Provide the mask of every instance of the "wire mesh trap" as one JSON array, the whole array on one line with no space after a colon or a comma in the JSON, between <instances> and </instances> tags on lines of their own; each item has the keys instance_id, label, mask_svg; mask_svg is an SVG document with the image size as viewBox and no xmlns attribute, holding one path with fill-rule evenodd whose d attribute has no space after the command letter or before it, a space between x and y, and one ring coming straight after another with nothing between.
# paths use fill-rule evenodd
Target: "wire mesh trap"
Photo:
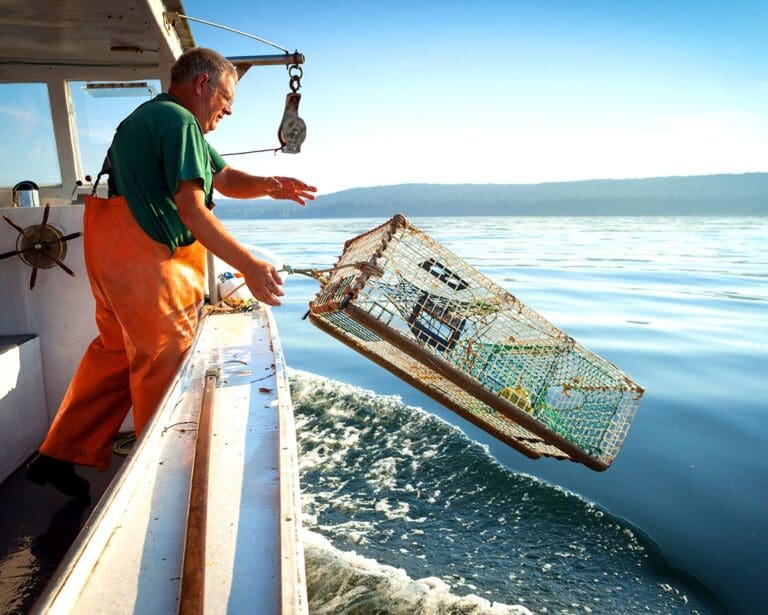
<instances>
[{"instance_id":1,"label":"wire mesh trap","mask_svg":"<svg viewBox=\"0 0 768 615\"><path fill-rule=\"evenodd\" d=\"M598 357L412 224L400 214L387 222L346 242L335 267L321 281L321 290L310 304L309 321L531 459L543 456L577 461L598 472L607 469L618 453L637 410L644 390L614 365Z\"/></svg>"}]
</instances>

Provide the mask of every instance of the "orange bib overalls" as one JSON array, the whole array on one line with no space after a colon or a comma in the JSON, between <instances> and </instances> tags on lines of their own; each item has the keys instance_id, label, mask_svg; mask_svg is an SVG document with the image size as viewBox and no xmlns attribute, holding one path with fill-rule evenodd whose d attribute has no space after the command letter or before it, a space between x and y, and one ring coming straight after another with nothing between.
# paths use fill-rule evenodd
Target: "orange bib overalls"
<instances>
[{"instance_id":1,"label":"orange bib overalls","mask_svg":"<svg viewBox=\"0 0 768 615\"><path fill-rule=\"evenodd\" d=\"M84 232L85 263L96 304L96 319L99 335L89 346L66 393L46 439L39 449L43 454L104 470L110 466L113 439L132 405L136 432L139 436L154 412L194 337L204 294L205 248L197 241L187 246L177 248L171 256L168 247L151 239L137 223L124 197L100 198L87 195L85 199Z\"/></svg>"}]
</instances>

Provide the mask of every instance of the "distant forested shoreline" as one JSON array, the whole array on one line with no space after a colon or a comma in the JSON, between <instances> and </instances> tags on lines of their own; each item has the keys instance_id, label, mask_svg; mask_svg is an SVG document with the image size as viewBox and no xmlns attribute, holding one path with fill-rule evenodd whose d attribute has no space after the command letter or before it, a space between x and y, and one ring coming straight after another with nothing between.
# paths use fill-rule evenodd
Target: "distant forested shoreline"
<instances>
[{"instance_id":1,"label":"distant forested shoreline","mask_svg":"<svg viewBox=\"0 0 768 615\"><path fill-rule=\"evenodd\" d=\"M746 173L697 176L615 180L594 180L532 184L408 184L350 189L320 196L305 209L292 202L265 200L242 201L223 199L217 200L216 214L223 219L254 218L326 218L349 217L389 217L399 212L411 217L426 216L760 216L768 216L768 173Z\"/></svg>"}]
</instances>

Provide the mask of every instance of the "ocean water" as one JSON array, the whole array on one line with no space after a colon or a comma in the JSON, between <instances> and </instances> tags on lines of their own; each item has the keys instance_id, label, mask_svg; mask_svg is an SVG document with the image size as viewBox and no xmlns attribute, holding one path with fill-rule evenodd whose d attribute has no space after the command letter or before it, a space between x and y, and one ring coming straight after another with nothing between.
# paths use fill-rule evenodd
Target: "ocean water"
<instances>
[{"instance_id":1,"label":"ocean water","mask_svg":"<svg viewBox=\"0 0 768 615\"><path fill-rule=\"evenodd\" d=\"M608 471L598 474L574 463L525 458L301 319L319 286L313 279L289 276L283 306L275 311L291 376L299 439L310 607L312 613L763 613L768 611L768 313L768 218L413 218L413 222L597 354L619 365L647 390L620 455ZM229 221L225 224L247 246L269 248L294 267L331 267L347 239L384 221L380 219Z\"/></svg>"}]
</instances>

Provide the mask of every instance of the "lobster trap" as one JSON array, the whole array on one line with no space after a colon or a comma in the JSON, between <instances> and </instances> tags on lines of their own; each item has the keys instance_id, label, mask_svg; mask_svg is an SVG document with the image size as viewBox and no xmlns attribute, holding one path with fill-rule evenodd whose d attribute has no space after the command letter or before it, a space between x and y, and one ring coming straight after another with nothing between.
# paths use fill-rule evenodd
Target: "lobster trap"
<instances>
[{"instance_id":1,"label":"lobster trap","mask_svg":"<svg viewBox=\"0 0 768 615\"><path fill-rule=\"evenodd\" d=\"M481 428L531 458L544 456L579 461L597 472L607 469L618 453L637 410L644 390L614 365L598 357L412 224L399 214L387 222L348 241L335 267L321 282L321 289L310 305L309 317L312 323Z\"/></svg>"}]
</instances>

